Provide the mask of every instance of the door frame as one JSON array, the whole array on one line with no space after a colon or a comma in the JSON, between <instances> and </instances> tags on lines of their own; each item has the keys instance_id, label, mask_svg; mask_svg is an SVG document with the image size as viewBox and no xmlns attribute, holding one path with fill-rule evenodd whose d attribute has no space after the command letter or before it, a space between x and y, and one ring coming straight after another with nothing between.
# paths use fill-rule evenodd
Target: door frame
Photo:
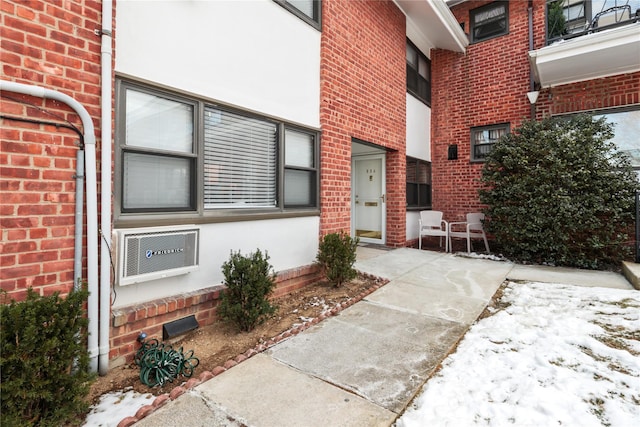
<instances>
[{"instance_id":1,"label":"door frame","mask_svg":"<svg viewBox=\"0 0 640 427\"><path fill-rule=\"evenodd\" d=\"M351 237L356 238L356 207L355 203L356 187L357 184L356 179L357 174L356 167L358 160L381 160L381 210L380 221L381 239L360 237L360 242L386 245L386 198L386 153L379 154L361 155L352 156L351 173Z\"/></svg>"}]
</instances>

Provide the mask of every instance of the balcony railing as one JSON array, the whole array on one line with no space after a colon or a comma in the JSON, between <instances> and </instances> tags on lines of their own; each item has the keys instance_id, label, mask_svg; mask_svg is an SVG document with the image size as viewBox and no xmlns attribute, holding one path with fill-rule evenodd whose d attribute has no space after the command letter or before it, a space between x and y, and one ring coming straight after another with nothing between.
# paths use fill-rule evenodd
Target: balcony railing
<instances>
[{"instance_id":1,"label":"balcony railing","mask_svg":"<svg viewBox=\"0 0 640 427\"><path fill-rule=\"evenodd\" d=\"M547 5L547 46L558 41L571 39L585 35L634 23L640 21L640 0L602 0L598 1L584 0L548 0Z\"/></svg>"}]
</instances>

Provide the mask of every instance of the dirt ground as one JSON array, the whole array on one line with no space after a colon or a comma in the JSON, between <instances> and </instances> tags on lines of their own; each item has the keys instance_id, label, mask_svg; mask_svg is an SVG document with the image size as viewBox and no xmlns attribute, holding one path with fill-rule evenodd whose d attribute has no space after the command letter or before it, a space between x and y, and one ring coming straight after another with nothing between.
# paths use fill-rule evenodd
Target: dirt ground
<instances>
[{"instance_id":1,"label":"dirt ground","mask_svg":"<svg viewBox=\"0 0 640 427\"><path fill-rule=\"evenodd\" d=\"M250 332L239 332L233 325L219 321L209 326L200 328L171 343L174 349L183 348L183 353L194 350L194 357L199 358L199 363L192 376L196 378L204 371L210 371L219 366L223 366L225 362L279 335L283 332L296 327L319 316L324 312L328 312L337 305L356 297L366 290L370 290L381 282L376 279L360 276L350 282L337 287L325 282L319 282L274 300L273 304L278 307L276 314ZM171 382L166 383L163 387L150 387L143 384L140 379L140 368L133 363L113 369L105 376L99 377L92 385L88 398L92 404L96 403L100 396L108 392L132 389L141 393L151 393L156 396L168 392L188 379L182 376Z\"/></svg>"}]
</instances>

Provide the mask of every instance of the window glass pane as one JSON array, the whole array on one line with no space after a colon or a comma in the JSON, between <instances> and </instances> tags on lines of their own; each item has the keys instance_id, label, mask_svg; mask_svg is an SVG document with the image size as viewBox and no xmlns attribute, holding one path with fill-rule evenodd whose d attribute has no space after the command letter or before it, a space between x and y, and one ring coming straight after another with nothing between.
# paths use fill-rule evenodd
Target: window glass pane
<instances>
[{"instance_id":1,"label":"window glass pane","mask_svg":"<svg viewBox=\"0 0 640 427\"><path fill-rule=\"evenodd\" d=\"M418 184L412 183L407 183L406 188L406 201L408 206L410 207L414 207L418 206Z\"/></svg>"},{"instance_id":2,"label":"window glass pane","mask_svg":"<svg viewBox=\"0 0 640 427\"><path fill-rule=\"evenodd\" d=\"M131 89L126 89L126 145L186 153L193 153L193 105L183 103L153 95L136 91Z\"/></svg>"},{"instance_id":3,"label":"window glass pane","mask_svg":"<svg viewBox=\"0 0 640 427\"><path fill-rule=\"evenodd\" d=\"M429 206L431 203L430 192L431 186L429 185L420 185L419 188L419 204L422 206Z\"/></svg>"},{"instance_id":4,"label":"window glass pane","mask_svg":"<svg viewBox=\"0 0 640 427\"><path fill-rule=\"evenodd\" d=\"M609 113L602 115L595 115L594 118L598 118L605 117L606 121L613 124L614 130L614 134L613 141L616 145L618 149L628 155L634 168L640 168L640 140L638 136L640 135L640 110L635 110Z\"/></svg>"},{"instance_id":5,"label":"window glass pane","mask_svg":"<svg viewBox=\"0 0 640 427\"><path fill-rule=\"evenodd\" d=\"M276 156L277 150L276 125L270 122L208 107L205 109L204 128L204 208L241 208L276 207L276 177L277 169Z\"/></svg>"},{"instance_id":6,"label":"window glass pane","mask_svg":"<svg viewBox=\"0 0 640 427\"><path fill-rule=\"evenodd\" d=\"M487 10L482 11L476 13L474 19L474 23L479 24L498 19L502 19L505 14L505 6L500 4L493 6Z\"/></svg>"},{"instance_id":7,"label":"window glass pane","mask_svg":"<svg viewBox=\"0 0 640 427\"><path fill-rule=\"evenodd\" d=\"M430 76L429 75L429 69L428 62L425 57L420 57L419 60L418 67L418 71L419 75L423 77L424 79L429 80Z\"/></svg>"},{"instance_id":8,"label":"window glass pane","mask_svg":"<svg viewBox=\"0 0 640 427\"><path fill-rule=\"evenodd\" d=\"M123 209L186 208L190 208L190 192L191 160L187 159L136 153L124 153L123 176Z\"/></svg>"},{"instance_id":9,"label":"window glass pane","mask_svg":"<svg viewBox=\"0 0 640 427\"><path fill-rule=\"evenodd\" d=\"M284 186L285 190L284 199L285 206L315 206L315 171L305 171L285 169Z\"/></svg>"},{"instance_id":10,"label":"window glass pane","mask_svg":"<svg viewBox=\"0 0 640 427\"><path fill-rule=\"evenodd\" d=\"M407 161L406 180L408 182L417 182L417 173L415 161L412 161L408 159Z\"/></svg>"},{"instance_id":11,"label":"window glass pane","mask_svg":"<svg viewBox=\"0 0 640 427\"><path fill-rule=\"evenodd\" d=\"M314 166L314 136L306 133L286 129L285 132L285 165L290 166L306 167L313 168Z\"/></svg>"},{"instance_id":12,"label":"window glass pane","mask_svg":"<svg viewBox=\"0 0 640 427\"><path fill-rule=\"evenodd\" d=\"M426 184L430 183L431 177L430 164L425 163L423 162L419 162L418 165L418 171L417 182L421 184Z\"/></svg>"},{"instance_id":13,"label":"window glass pane","mask_svg":"<svg viewBox=\"0 0 640 427\"><path fill-rule=\"evenodd\" d=\"M290 4L297 9L312 19L315 19L314 14L314 7L313 0L285 0Z\"/></svg>"},{"instance_id":14,"label":"window glass pane","mask_svg":"<svg viewBox=\"0 0 640 427\"><path fill-rule=\"evenodd\" d=\"M406 47L406 58L407 62L413 66L414 68L416 67L418 54L416 50L411 45L407 44Z\"/></svg>"}]
</instances>

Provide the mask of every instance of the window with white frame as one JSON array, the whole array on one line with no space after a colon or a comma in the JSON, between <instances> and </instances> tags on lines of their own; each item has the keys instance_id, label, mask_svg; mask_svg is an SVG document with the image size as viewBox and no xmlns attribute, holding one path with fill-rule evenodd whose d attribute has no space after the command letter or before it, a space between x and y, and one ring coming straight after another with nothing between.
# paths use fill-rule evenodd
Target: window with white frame
<instances>
[{"instance_id":1,"label":"window with white frame","mask_svg":"<svg viewBox=\"0 0 640 427\"><path fill-rule=\"evenodd\" d=\"M270 212L274 213L302 209L318 210L318 154L319 132L257 115L209 104L202 100L185 98L162 91L125 82L119 82L118 121L118 159L116 165L121 214L169 213L176 212L215 217L219 212L228 215L231 210L239 215Z\"/></svg>"},{"instance_id":2,"label":"window with white frame","mask_svg":"<svg viewBox=\"0 0 640 427\"><path fill-rule=\"evenodd\" d=\"M407 209L416 210L431 209L431 163L426 161L410 157L406 157L406 197Z\"/></svg>"},{"instance_id":3,"label":"window with white frame","mask_svg":"<svg viewBox=\"0 0 640 427\"><path fill-rule=\"evenodd\" d=\"M471 161L484 161L487 155L491 150L494 144L503 136L509 133L510 126L509 123L505 123L488 126L476 127L471 129Z\"/></svg>"},{"instance_id":4,"label":"window with white frame","mask_svg":"<svg viewBox=\"0 0 640 427\"><path fill-rule=\"evenodd\" d=\"M305 21L317 28L320 29L321 11L321 0L274 0L274 1Z\"/></svg>"},{"instance_id":5,"label":"window with white frame","mask_svg":"<svg viewBox=\"0 0 640 427\"><path fill-rule=\"evenodd\" d=\"M497 1L475 9L470 11L470 22L471 40L473 43L486 40L503 35L508 33L508 1Z\"/></svg>"},{"instance_id":6,"label":"window with white frame","mask_svg":"<svg viewBox=\"0 0 640 427\"><path fill-rule=\"evenodd\" d=\"M428 105L431 106L431 66L430 62L424 54L407 39L406 48L406 69L407 91Z\"/></svg>"}]
</instances>

